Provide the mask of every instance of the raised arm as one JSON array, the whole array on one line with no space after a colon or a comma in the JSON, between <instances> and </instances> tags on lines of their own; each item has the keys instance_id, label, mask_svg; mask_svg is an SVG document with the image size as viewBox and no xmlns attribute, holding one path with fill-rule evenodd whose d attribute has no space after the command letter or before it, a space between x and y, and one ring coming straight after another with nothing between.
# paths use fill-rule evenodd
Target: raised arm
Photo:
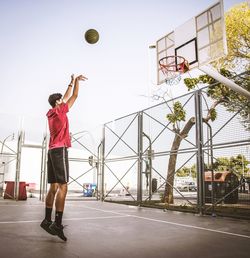
<instances>
[{"instance_id":1,"label":"raised arm","mask_svg":"<svg viewBox=\"0 0 250 258\"><path fill-rule=\"evenodd\" d=\"M75 101L78 96L79 86L79 81L84 81L88 79L85 76L81 75L80 75L75 78L74 83L73 94L71 96L66 102L68 104L68 108L70 109L74 103Z\"/></svg>"},{"instance_id":2,"label":"raised arm","mask_svg":"<svg viewBox=\"0 0 250 258\"><path fill-rule=\"evenodd\" d=\"M69 84L67 89L63 97L63 102L64 102L66 103L71 95L72 91L72 89L74 82L74 73L73 75L72 73L71 78L70 84Z\"/></svg>"}]
</instances>

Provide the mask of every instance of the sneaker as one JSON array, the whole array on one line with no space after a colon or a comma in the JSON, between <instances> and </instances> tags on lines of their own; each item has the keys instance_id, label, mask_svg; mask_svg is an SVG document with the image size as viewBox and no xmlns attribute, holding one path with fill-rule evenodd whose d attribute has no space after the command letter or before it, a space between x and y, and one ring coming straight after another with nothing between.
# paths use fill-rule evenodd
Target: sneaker
<instances>
[{"instance_id":1,"label":"sneaker","mask_svg":"<svg viewBox=\"0 0 250 258\"><path fill-rule=\"evenodd\" d=\"M63 230L64 226L62 225L58 226L54 221L50 226L49 228L54 234L55 235L56 235L61 239L65 241L67 241L67 239L64 234Z\"/></svg>"},{"instance_id":2,"label":"sneaker","mask_svg":"<svg viewBox=\"0 0 250 258\"><path fill-rule=\"evenodd\" d=\"M41 222L40 226L47 232L52 235L56 235L55 232L50 229L50 225L52 224L52 221L49 221L45 219Z\"/></svg>"}]
</instances>

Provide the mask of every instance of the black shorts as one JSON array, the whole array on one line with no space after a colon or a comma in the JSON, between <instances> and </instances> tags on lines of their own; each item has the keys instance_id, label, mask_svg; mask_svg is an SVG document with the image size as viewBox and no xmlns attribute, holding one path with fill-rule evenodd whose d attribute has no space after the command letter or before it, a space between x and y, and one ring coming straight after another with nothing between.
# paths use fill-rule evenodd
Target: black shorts
<instances>
[{"instance_id":1,"label":"black shorts","mask_svg":"<svg viewBox=\"0 0 250 258\"><path fill-rule=\"evenodd\" d=\"M68 151L66 147L63 147L59 148L55 148L48 151L47 171L48 175L48 183L67 183L69 180L69 168L68 155Z\"/></svg>"}]
</instances>

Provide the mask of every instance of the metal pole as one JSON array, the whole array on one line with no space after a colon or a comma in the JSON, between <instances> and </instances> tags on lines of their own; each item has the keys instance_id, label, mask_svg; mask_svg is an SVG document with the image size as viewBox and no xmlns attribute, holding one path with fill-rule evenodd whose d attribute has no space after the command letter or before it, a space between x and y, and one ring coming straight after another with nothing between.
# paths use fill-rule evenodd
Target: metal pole
<instances>
[{"instance_id":1,"label":"metal pole","mask_svg":"<svg viewBox=\"0 0 250 258\"><path fill-rule=\"evenodd\" d=\"M44 197L47 193L47 186L48 188L47 179L47 159L48 155L47 157L48 149L48 135L46 135L45 147L45 151L43 152L45 152L44 161L44 179L45 177L44 182L45 188L44 193Z\"/></svg>"},{"instance_id":2,"label":"metal pole","mask_svg":"<svg viewBox=\"0 0 250 258\"><path fill-rule=\"evenodd\" d=\"M105 126L103 126L103 137L102 142L101 157L101 161L100 165L101 167L101 200L104 201L104 179L105 173L104 169L105 157Z\"/></svg>"},{"instance_id":3,"label":"metal pole","mask_svg":"<svg viewBox=\"0 0 250 258\"><path fill-rule=\"evenodd\" d=\"M137 184L137 200L138 202L142 202L142 176L143 170L142 172L143 166L142 154L143 152L143 119L142 112L139 112L138 115L138 167Z\"/></svg>"},{"instance_id":4,"label":"metal pole","mask_svg":"<svg viewBox=\"0 0 250 258\"><path fill-rule=\"evenodd\" d=\"M17 200L18 200L19 196L19 186L20 176L21 160L21 155L23 140L23 131L20 131L18 137L17 152L16 169L15 181L14 188L14 199Z\"/></svg>"},{"instance_id":5,"label":"metal pole","mask_svg":"<svg viewBox=\"0 0 250 258\"><path fill-rule=\"evenodd\" d=\"M98 146L97 153L97 163L96 168L97 174L97 178L96 193L96 197L98 201L100 198L100 186L101 188L100 182L102 182L102 180L101 176L102 176L100 168L100 162L101 154L102 148L101 150L102 145L102 141Z\"/></svg>"},{"instance_id":6,"label":"metal pole","mask_svg":"<svg viewBox=\"0 0 250 258\"><path fill-rule=\"evenodd\" d=\"M41 173L40 190L40 200L43 201L45 200L45 196L47 191L47 152L48 148L47 143L47 133L44 137L42 145L42 154L41 169Z\"/></svg>"},{"instance_id":7,"label":"metal pole","mask_svg":"<svg viewBox=\"0 0 250 258\"><path fill-rule=\"evenodd\" d=\"M231 80L222 75L215 69L211 66L206 65L200 68L199 69L208 75L212 77L216 80L225 85L231 89L246 97L249 101L250 99L250 92L238 85Z\"/></svg>"},{"instance_id":8,"label":"metal pole","mask_svg":"<svg viewBox=\"0 0 250 258\"><path fill-rule=\"evenodd\" d=\"M5 144L5 143L9 137L10 138L12 135L12 139L10 140L14 140L14 133L12 133L12 134L8 136L3 140L1 148L1 153L0 151L1 157L1 163L5 165L4 166L3 173L0 173L0 178L1 176L0 183L0 197L4 196L3 195L4 184L5 168L6 165L4 160L3 162L2 160L4 156L3 151Z\"/></svg>"},{"instance_id":9,"label":"metal pole","mask_svg":"<svg viewBox=\"0 0 250 258\"><path fill-rule=\"evenodd\" d=\"M197 91L196 93L195 91L195 107L196 127L196 137L197 157L197 169L198 189L198 202L197 202L199 214L202 215L203 213L204 206L205 202L204 197L204 163L203 142L203 133L202 112L201 91Z\"/></svg>"},{"instance_id":10,"label":"metal pole","mask_svg":"<svg viewBox=\"0 0 250 258\"><path fill-rule=\"evenodd\" d=\"M5 165L6 165L4 161L2 161L1 164L2 166L0 167L3 167L3 173L0 173L0 198L3 197L3 193L4 183L5 167Z\"/></svg>"},{"instance_id":11,"label":"metal pole","mask_svg":"<svg viewBox=\"0 0 250 258\"><path fill-rule=\"evenodd\" d=\"M41 166L40 181L40 185L39 198L40 202L42 200L41 196L42 198L42 191L43 183L42 185L43 179L44 170L43 172L44 164L43 166L44 162L43 164L44 160L44 148L42 148L42 153L41 162ZM45 138L43 141L43 145L44 147L44 142Z\"/></svg>"},{"instance_id":12,"label":"metal pole","mask_svg":"<svg viewBox=\"0 0 250 258\"><path fill-rule=\"evenodd\" d=\"M211 125L207 122L205 122L208 127L209 131L210 152L211 164L211 172L212 176L211 181L211 195L212 211L212 215L216 215L214 213L215 202L214 193L215 188L214 185L214 174L213 157L213 140L212 129Z\"/></svg>"},{"instance_id":13,"label":"metal pole","mask_svg":"<svg viewBox=\"0 0 250 258\"><path fill-rule=\"evenodd\" d=\"M149 200L151 200L152 196L152 142L149 136L147 135L143 132L143 136L144 136L148 139L149 143L148 157L149 165Z\"/></svg>"}]
</instances>

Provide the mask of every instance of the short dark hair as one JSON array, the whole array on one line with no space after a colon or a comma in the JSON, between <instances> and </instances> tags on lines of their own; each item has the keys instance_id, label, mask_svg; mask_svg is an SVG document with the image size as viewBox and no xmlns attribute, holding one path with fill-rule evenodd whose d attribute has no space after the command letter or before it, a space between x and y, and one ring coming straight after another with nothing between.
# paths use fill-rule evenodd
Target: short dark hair
<instances>
[{"instance_id":1,"label":"short dark hair","mask_svg":"<svg viewBox=\"0 0 250 258\"><path fill-rule=\"evenodd\" d=\"M58 93L53 93L55 94L51 94L48 99L49 104L54 108L56 104L56 101L61 99L62 98L62 94Z\"/></svg>"}]
</instances>

